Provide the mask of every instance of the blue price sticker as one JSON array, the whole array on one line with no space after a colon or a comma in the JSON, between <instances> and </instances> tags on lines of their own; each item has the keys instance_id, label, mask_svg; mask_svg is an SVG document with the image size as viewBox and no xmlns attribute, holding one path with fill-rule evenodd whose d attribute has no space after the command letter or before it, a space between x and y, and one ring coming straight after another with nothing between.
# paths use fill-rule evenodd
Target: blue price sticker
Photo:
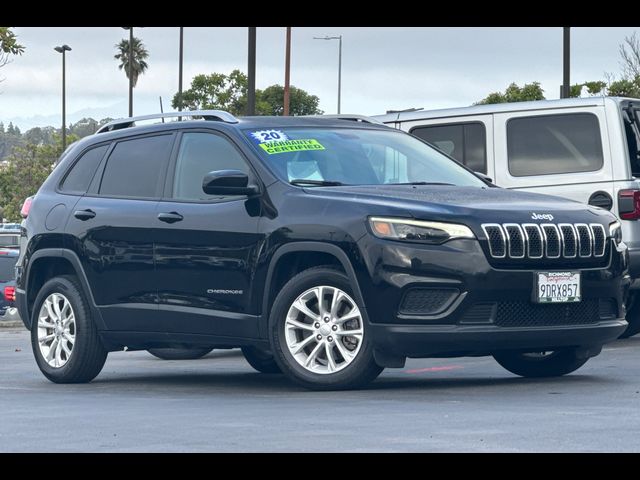
<instances>
[{"instance_id":1,"label":"blue price sticker","mask_svg":"<svg viewBox=\"0 0 640 480\"><path fill-rule=\"evenodd\" d=\"M288 140L287 135L283 132L279 130L261 130L250 133L251 135L257 142L259 144L284 141Z\"/></svg>"}]
</instances>

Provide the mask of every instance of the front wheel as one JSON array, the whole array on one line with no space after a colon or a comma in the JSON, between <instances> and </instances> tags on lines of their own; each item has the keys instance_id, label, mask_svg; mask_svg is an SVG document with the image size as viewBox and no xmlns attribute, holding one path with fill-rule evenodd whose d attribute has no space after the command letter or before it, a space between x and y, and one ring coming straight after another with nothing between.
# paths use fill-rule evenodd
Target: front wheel
<instances>
[{"instance_id":1,"label":"front wheel","mask_svg":"<svg viewBox=\"0 0 640 480\"><path fill-rule=\"evenodd\" d=\"M209 347L205 347L203 348L162 348L148 349L147 351L155 357L165 360L193 360L202 358L214 349Z\"/></svg>"},{"instance_id":2,"label":"front wheel","mask_svg":"<svg viewBox=\"0 0 640 480\"><path fill-rule=\"evenodd\" d=\"M505 369L517 375L525 377L552 377L566 375L576 370L586 363L589 358L582 358L577 356L576 349L570 348L552 351L523 353L521 352L501 352L493 355L496 361Z\"/></svg>"},{"instance_id":3,"label":"front wheel","mask_svg":"<svg viewBox=\"0 0 640 480\"><path fill-rule=\"evenodd\" d=\"M282 373L271 352L267 351L251 346L243 346L241 349L244 356L248 363L258 372L268 374L275 374Z\"/></svg>"},{"instance_id":4,"label":"front wheel","mask_svg":"<svg viewBox=\"0 0 640 480\"><path fill-rule=\"evenodd\" d=\"M628 323L627 329L621 334L619 338L628 338L637 334L640 333L640 300L638 297L638 293L634 292L629 297L627 304L627 310L626 319Z\"/></svg>"},{"instance_id":5,"label":"front wheel","mask_svg":"<svg viewBox=\"0 0 640 480\"><path fill-rule=\"evenodd\" d=\"M89 305L75 277L71 276L58 276L44 283L37 296L33 308L31 331L31 340L34 356L39 368L48 379L56 383L82 383L89 382L99 374L107 358L107 352L100 341L96 327L91 316Z\"/></svg>"},{"instance_id":6,"label":"front wheel","mask_svg":"<svg viewBox=\"0 0 640 480\"><path fill-rule=\"evenodd\" d=\"M316 267L301 272L284 285L276 298L271 311L269 328L271 347L277 364L288 377L307 388L317 390L332 390L357 388L375 379L384 370L375 363L373 355L373 346L362 311L363 306L358 304L348 277L343 273L331 267Z\"/></svg>"}]
</instances>

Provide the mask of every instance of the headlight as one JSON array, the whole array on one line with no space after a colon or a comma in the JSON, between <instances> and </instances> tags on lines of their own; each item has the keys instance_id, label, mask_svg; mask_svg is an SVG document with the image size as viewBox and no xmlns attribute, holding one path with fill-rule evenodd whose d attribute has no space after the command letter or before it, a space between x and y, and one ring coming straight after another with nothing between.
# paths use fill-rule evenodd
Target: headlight
<instances>
[{"instance_id":1,"label":"headlight","mask_svg":"<svg viewBox=\"0 0 640 480\"><path fill-rule=\"evenodd\" d=\"M440 244L452 239L461 238L467 238L471 239L476 238L472 231L466 225L448 223L414 220L398 218L370 217L369 221L373 234L380 238L405 241L426 243L433 244Z\"/></svg>"},{"instance_id":2,"label":"headlight","mask_svg":"<svg viewBox=\"0 0 640 480\"><path fill-rule=\"evenodd\" d=\"M609 230L611 238L613 238L616 245L619 245L622 241L622 231L620 222L616 221L609 225Z\"/></svg>"}]
</instances>

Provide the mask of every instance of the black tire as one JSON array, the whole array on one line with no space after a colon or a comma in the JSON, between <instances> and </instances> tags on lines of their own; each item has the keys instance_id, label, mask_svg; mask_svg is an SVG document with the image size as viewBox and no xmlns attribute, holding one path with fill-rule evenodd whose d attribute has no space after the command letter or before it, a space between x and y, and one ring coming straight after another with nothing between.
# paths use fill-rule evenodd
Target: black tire
<instances>
[{"instance_id":1,"label":"black tire","mask_svg":"<svg viewBox=\"0 0 640 480\"><path fill-rule=\"evenodd\" d=\"M96 326L91 316L91 310L83 292L75 276L66 275L52 278L44 284L37 295L33 306L31 330L31 340L33 353L38 366L44 375L51 381L57 383L84 383L89 382L101 372L108 354L100 340ZM67 362L62 367L54 367L48 364L40 349L38 338L38 326L40 309L47 298L54 293L64 295L71 305L75 320L75 341Z\"/></svg>"},{"instance_id":2,"label":"black tire","mask_svg":"<svg viewBox=\"0 0 640 480\"><path fill-rule=\"evenodd\" d=\"M640 333L640 301L638 300L637 293L632 293L629 297L627 304L627 310L626 319L629 324L627 328L620 336L621 339L628 338L637 334Z\"/></svg>"},{"instance_id":3,"label":"black tire","mask_svg":"<svg viewBox=\"0 0 640 480\"><path fill-rule=\"evenodd\" d=\"M267 351L251 346L243 346L241 349L244 356L248 363L258 372L268 374L280 374L282 372L275 360L271 351Z\"/></svg>"},{"instance_id":4,"label":"black tire","mask_svg":"<svg viewBox=\"0 0 640 480\"><path fill-rule=\"evenodd\" d=\"M575 371L587 362L588 358L579 358L576 353L576 349L572 348L567 348L554 351L545 355L541 355L518 352L501 352L493 355L496 361L505 369L517 375L525 377L555 377L565 375Z\"/></svg>"},{"instance_id":5,"label":"black tire","mask_svg":"<svg viewBox=\"0 0 640 480\"><path fill-rule=\"evenodd\" d=\"M198 348L156 348L146 350L152 355L163 360L192 360L199 359L210 353L214 349L210 347L202 347Z\"/></svg>"},{"instance_id":6,"label":"black tire","mask_svg":"<svg viewBox=\"0 0 640 480\"><path fill-rule=\"evenodd\" d=\"M296 275L284 285L274 301L269 320L269 332L271 348L275 359L282 372L295 382L309 389L316 390L341 390L358 388L372 381L382 372L383 368L375 363L373 355L373 345L367 331L368 326L366 320L362 319L362 326L364 333L360 349L355 358L344 368L332 373L322 374L311 372L298 363L289 351L284 334L285 323L288 310L297 297L306 291L316 286L325 285L339 288L350 296L356 303L359 309L363 312L363 305L358 304L348 277L344 273L330 266L322 266L308 269Z\"/></svg>"}]
</instances>

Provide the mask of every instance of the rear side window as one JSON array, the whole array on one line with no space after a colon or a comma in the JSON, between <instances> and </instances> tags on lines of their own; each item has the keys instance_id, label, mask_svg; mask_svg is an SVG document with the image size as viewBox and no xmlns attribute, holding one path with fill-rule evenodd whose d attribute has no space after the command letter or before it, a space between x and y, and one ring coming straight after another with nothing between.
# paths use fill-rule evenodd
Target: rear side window
<instances>
[{"instance_id":1,"label":"rear side window","mask_svg":"<svg viewBox=\"0 0 640 480\"><path fill-rule=\"evenodd\" d=\"M173 139L173 135L161 135L157 136L139 138L120 142L116 145L109 157L104 171L99 191L99 195L123 197L153 198L159 196L159 182L169 158Z\"/></svg>"},{"instance_id":2,"label":"rear side window","mask_svg":"<svg viewBox=\"0 0 640 480\"><path fill-rule=\"evenodd\" d=\"M91 181L97 169L109 146L103 145L87 151L75 163L67 174L60 187L60 190L65 193L82 195L86 192Z\"/></svg>"},{"instance_id":3,"label":"rear side window","mask_svg":"<svg viewBox=\"0 0 640 480\"><path fill-rule=\"evenodd\" d=\"M409 132L432 144L472 170L484 173L486 173L486 134L484 124L480 122L465 123L441 125L431 125L414 128Z\"/></svg>"},{"instance_id":4,"label":"rear side window","mask_svg":"<svg viewBox=\"0 0 640 480\"><path fill-rule=\"evenodd\" d=\"M507 122L507 143L509 171L514 177L598 171L603 165L603 152L598 117L589 113L577 113L515 118Z\"/></svg>"}]
</instances>

